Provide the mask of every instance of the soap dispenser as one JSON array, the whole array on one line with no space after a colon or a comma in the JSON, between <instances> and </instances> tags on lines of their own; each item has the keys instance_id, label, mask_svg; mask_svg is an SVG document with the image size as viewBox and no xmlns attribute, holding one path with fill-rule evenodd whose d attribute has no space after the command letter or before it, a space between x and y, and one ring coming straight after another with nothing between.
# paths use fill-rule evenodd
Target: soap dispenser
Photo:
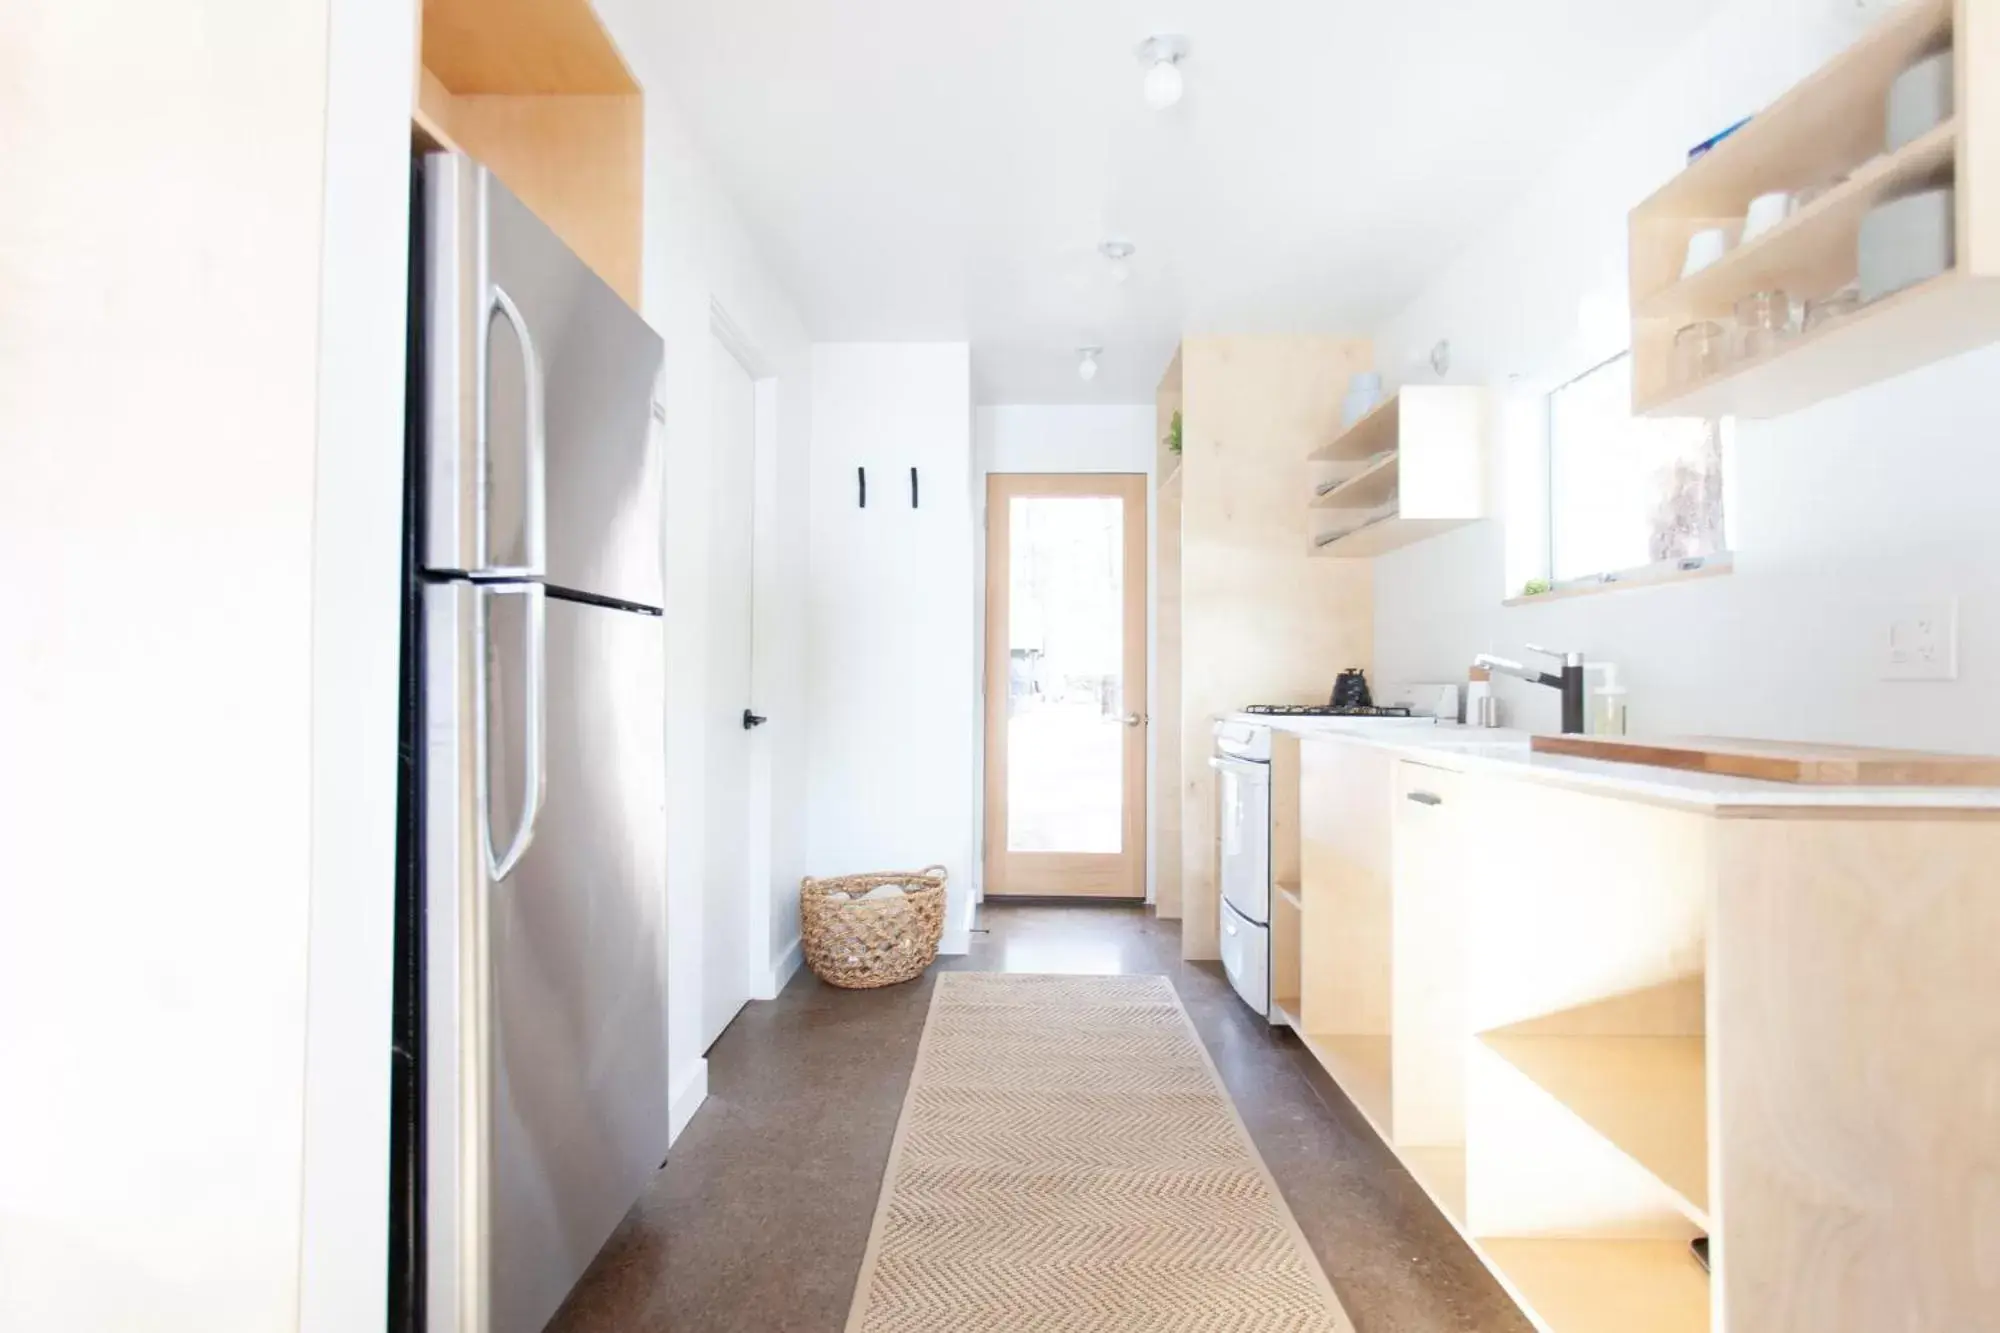
<instances>
[{"instance_id":1,"label":"soap dispenser","mask_svg":"<svg viewBox=\"0 0 2000 1333\"><path fill-rule=\"evenodd\" d=\"M1590 692L1587 730L1590 735L1616 737L1625 735L1627 730L1626 689L1619 683L1616 663L1588 663L1587 671L1600 675L1600 684Z\"/></svg>"}]
</instances>

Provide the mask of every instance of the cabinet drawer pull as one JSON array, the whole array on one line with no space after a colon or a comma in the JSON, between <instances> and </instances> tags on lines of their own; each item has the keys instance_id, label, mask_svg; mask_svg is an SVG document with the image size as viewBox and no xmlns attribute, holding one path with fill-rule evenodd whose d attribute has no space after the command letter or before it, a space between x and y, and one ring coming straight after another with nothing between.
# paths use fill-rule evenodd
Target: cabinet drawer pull
<instances>
[{"instance_id":1,"label":"cabinet drawer pull","mask_svg":"<svg viewBox=\"0 0 2000 1333\"><path fill-rule=\"evenodd\" d=\"M1441 796L1425 791L1413 791L1406 794L1408 800L1427 806L1438 806L1443 803Z\"/></svg>"}]
</instances>

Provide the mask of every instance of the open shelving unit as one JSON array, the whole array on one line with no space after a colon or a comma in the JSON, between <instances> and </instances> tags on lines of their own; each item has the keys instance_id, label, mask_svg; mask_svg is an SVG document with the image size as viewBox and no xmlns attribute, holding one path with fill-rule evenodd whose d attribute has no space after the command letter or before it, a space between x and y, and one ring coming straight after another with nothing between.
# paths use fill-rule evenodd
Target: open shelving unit
<instances>
[{"instance_id":1,"label":"open shelving unit","mask_svg":"<svg viewBox=\"0 0 2000 1333\"><path fill-rule=\"evenodd\" d=\"M1623 1035L1516 1035L1503 1030L1483 1035L1482 1042L1669 1189L1695 1226L1708 1227L1708 1185L1706 1043L1703 1037Z\"/></svg>"},{"instance_id":2,"label":"open shelving unit","mask_svg":"<svg viewBox=\"0 0 2000 1333\"><path fill-rule=\"evenodd\" d=\"M1386 1143L1393 1140L1393 1084L1391 1038L1386 1036L1302 1032L1301 1041Z\"/></svg>"},{"instance_id":3,"label":"open shelving unit","mask_svg":"<svg viewBox=\"0 0 2000 1333\"><path fill-rule=\"evenodd\" d=\"M1334 438L1307 453L1316 488L1306 503L1313 516L1311 555L1330 558L1367 558L1465 525L1486 516L1484 457L1485 399L1482 389L1456 386L1410 386L1389 397Z\"/></svg>"},{"instance_id":4,"label":"open shelving unit","mask_svg":"<svg viewBox=\"0 0 2000 1333\"><path fill-rule=\"evenodd\" d=\"M2000 113L1991 92L2000 85L2000 22L1995 0L1907 0L1838 57L1793 89L1632 211L1629 219L1634 411L1654 416L1776 416L2000 338ZM1949 183L1956 188L1956 257L1948 271L1780 342L1771 350L1689 382L1677 378L1673 342L1679 329L1701 320L1727 321L1740 297L1776 288L1796 300L1822 297L1856 279L1861 222L1875 206L1921 188ZM1886 151L1886 101L1890 84L1913 60L1946 47L1953 50L1958 114L1893 152ZM1680 277L1688 241L1697 230L1740 223L1751 200L1764 192L1826 188L1802 210L1692 276Z\"/></svg>"},{"instance_id":5,"label":"open shelving unit","mask_svg":"<svg viewBox=\"0 0 2000 1333\"><path fill-rule=\"evenodd\" d=\"M462 151L482 162L635 309L639 303L643 241L644 108L642 90L586 0L423 0L420 57L413 90L412 135L416 149Z\"/></svg>"},{"instance_id":6,"label":"open shelving unit","mask_svg":"<svg viewBox=\"0 0 2000 1333\"><path fill-rule=\"evenodd\" d=\"M1690 813L1454 772L1328 736L1298 746L1301 1041L1484 1264L1543 1333L1710 1333L1714 1293L1688 1242L1710 1227L1708 1055L1701 970L1711 865L1705 824ZM1611 880L1604 866L1630 866Z\"/></svg>"},{"instance_id":7,"label":"open shelving unit","mask_svg":"<svg viewBox=\"0 0 2000 1333\"><path fill-rule=\"evenodd\" d=\"M1710 1328L1710 1283L1684 1242L1636 1239L1577 1239L1487 1238L1475 1246L1506 1290L1549 1333L1692 1333Z\"/></svg>"}]
</instances>

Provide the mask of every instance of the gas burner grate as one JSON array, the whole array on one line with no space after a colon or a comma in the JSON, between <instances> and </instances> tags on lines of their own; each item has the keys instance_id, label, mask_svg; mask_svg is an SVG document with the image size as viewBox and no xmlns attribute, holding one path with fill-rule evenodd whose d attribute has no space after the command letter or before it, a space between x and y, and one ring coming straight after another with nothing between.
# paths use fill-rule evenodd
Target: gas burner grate
<instances>
[{"instance_id":1,"label":"gas burner grate","mask_svg":"<svg viewBox=\"0 0 2000 1333\"><path fill-rule=\"evenodd\" d=\"M1249 714L1262 716L1303 717L1409 718L1413 713L1408 707L1308 705L1281 705L1252 705L1242 711Z\"/></svg>"}]
</instances>

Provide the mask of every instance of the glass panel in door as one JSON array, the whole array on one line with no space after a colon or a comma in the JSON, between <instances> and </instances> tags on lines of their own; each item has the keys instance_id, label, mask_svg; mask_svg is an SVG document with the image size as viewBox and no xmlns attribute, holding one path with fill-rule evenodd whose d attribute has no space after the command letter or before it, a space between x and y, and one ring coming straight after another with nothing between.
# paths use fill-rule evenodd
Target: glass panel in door
<instances>
[{"instance_id":1,"label":"glass panel in door","mask_svg":"<svg viewBox=\"0 0 2000 1333\"><path fill-rule=\"evenodd\" d=\"M1015 496L1010 502L1007 746L1007 845L1009 852L1120 853L1124 810L1123 503L1118 496Z\"/></svg>"}]
</instances>

